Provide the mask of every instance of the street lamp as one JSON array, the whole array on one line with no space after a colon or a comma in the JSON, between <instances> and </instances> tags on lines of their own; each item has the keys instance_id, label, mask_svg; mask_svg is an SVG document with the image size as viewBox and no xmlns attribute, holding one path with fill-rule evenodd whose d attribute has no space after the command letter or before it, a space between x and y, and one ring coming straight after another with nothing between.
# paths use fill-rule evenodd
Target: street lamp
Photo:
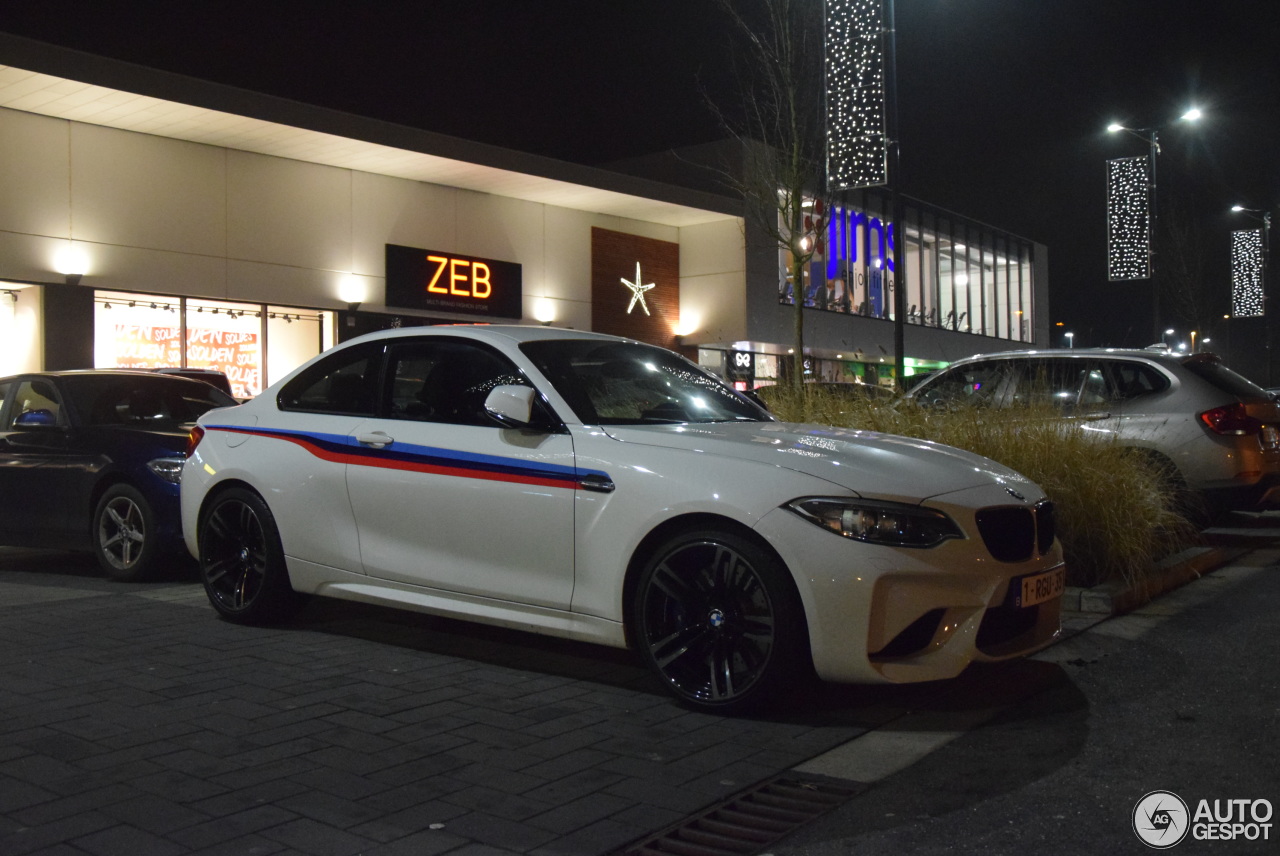
<instances>
[{"instance_id":1,"label":"street lamp","mask_svg":"<svg viewBox=\"0 0 1280 856\"><path fill-rule=\"evenodd\" d=\"M1073 349L1074 332L1066 332L1064 335L1067 341L1068 349Z\"/></svg>"},{"instance_id":2,"label":"street lamp","mask_svg":"<svg viewBox=\"0 0 1280 856\"><path fill-rule=\"evenodd\" d=\"M1169 348L1169 344L1166 340L1165 336L1172 336L1175 334L1175 330L1172 328L1167 328L1161 336L1161 343L1164 347Z\"/></svg>"},{"instance_id":3,"label":"street lamp","mask_svg":"<svg viewBox=\"0 0 1280 856\"><path fill-rule=\"evenodd\" d=\"M1145 276L1115 276L1114 279L1147 279L1151 281L1152 291L1153 329L1159 330L1159 287L1156 280L1155 247L1158 223L1157 210L1157 157L1161 151L1158 140L1159 127L1131 128L1116 121L1106 126L1109 133L1125 132L1147 142L1149 149L1148 159L1149 167L1148 199L1149 209L1147 236L1147 263ZM1202 118L1202 111L1194 107L1184 112L1178 119L1183 122L1193 122ZM1109 219L1113 200L1108 199ZM1109 223L1108 241L1112 240ZM1109 245L1109 253L1113 250Z\"/></svg>"}]
</instances>

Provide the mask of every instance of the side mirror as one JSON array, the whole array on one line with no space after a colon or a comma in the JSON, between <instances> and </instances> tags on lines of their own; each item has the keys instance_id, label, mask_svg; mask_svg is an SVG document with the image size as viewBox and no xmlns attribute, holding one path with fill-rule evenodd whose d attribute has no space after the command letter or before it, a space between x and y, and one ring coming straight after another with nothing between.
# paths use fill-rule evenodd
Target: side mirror
<instances>
[{"instance_id":1,"label":"side mirror","mask_svg":"<svg viewBox=\"0 0 1280 856\"><path fill-rule=\"evenodd\" d=\"M499 385L489 392L484 403L485 412L503 427L512 428L521 428L528 427L532 420L533 407L536 391L531 387L519 385Z\"/></svg>"},{"instance_id":2,"label":"side mirror","mask_svg":"<svg viewBox=\"0 0 1280 856\"><path fill-rule=\"evenodd\" d=\"M14 425L18 428L47 427L57 427L57 416L50 409L34 409L23 412L16 418Z\"/></svg>"}]
</instances>

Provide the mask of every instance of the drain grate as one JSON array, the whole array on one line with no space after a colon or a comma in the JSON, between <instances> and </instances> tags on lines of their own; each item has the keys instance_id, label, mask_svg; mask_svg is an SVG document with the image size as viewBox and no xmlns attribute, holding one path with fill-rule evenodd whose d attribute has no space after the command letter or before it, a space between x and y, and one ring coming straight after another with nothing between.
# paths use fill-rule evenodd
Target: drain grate
<instances>
[{"instance_id":1,"label":"drain grate","mask_svg":"<svg viewBox=\"0 0 1280 856\"><path fill-rule=\"evenodd\" d=\"M841 804L862 790L861 786L803 779L784 774L759 784L698 815L692 817L622 851L622 856L751 856L789 833Z\"/></svg>"}]
</instances>

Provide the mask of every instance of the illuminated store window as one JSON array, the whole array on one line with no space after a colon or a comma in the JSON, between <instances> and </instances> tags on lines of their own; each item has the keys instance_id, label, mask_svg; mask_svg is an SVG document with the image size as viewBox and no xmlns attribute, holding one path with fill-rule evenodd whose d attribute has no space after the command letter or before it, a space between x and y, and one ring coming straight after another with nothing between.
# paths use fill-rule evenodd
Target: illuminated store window
<instances>
[{"instance_id":1,"label":"illuminated store window","mask_svg":"<svg viewBox=\"0 0 1280 856\"><path fill-rule=\"evenodd\" d=\"M101 368L149 368L176 367L218 370L227 375L235 397L249 398L258 394L268 385L332 344L333 313L249 303L100 291L95 294L95 366Z\"/></svg>"},{"instance_id":2,"label":"illuminated store window","mask_svg":"<svg viewBox=\"0 0 1280 856\"><path fill-rule=\"evenodd\" d=\"M905 273L906 323L1017 341L1031 341L1032 245L991 229L916 204L904 206L902 229L904 248L895 249L892 222L874 213L885 208L883 199L868 205L868 193L856 205L841 198L827 206L824 232L811 261L802 270L799 288L792 282L791 253L779 250L779 303L793 306L793 295L799 290L808 309L888 320L894 319L894 289Z\"/></svg>"}]
</instances>

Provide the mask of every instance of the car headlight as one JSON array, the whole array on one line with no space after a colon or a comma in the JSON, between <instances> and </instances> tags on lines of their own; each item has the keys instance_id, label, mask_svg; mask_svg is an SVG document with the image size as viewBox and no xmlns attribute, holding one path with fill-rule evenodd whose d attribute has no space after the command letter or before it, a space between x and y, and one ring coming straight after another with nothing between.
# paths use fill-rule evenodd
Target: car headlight
<instances>
[{"instance_id":1,"label":"car headlight","mask_svg":"<svg viewBox=\"0 0 1280 856\"><path fill-rule=\"evenodd\" d=\"M947 539L964 537L957 526L946 514L936 510L898 503L871 501L858 499L810 497L791 501L786 507L813 523L845 537L871 543L896 546L928 548L936 545Z\"/></svg>"},{"instance_id":2,"label":"car headlight","mask_svg":"<svg viewBox=\"0 0 1280 856\"><path fill-rule=\"evenodd\" d=\"M180 485L184 459L180 457L165 457L151 460L147 462L147 467L157 476L167 482Z\"/></svg>"}]
</instances>

